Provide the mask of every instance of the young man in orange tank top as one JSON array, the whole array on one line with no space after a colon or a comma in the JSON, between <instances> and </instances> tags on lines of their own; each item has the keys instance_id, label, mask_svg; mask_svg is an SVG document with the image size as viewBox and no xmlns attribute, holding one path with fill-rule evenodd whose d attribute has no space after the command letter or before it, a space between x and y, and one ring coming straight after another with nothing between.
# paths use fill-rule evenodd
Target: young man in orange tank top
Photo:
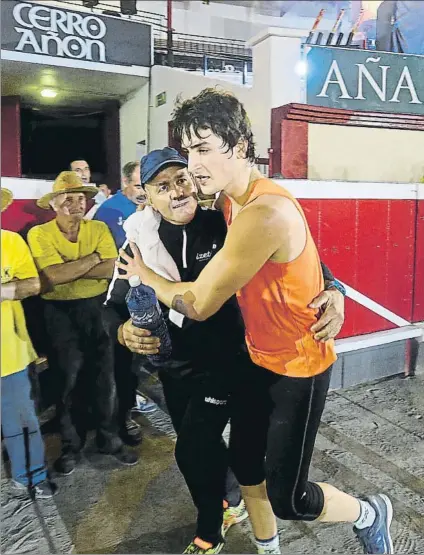
<instances>
[{"instance_id":1,"label":"young man in orange tank top","mask_svg":"<svg viewBox=\"0 0 424 555\"><path fill-rule=\"evenodd\" d=\"M258 366L258 382L264 386L258 394L269 395L270 417L266 457L266 484L242 485L243 494L252 522L265 521L270 523L268 494L274 513L280 518L290 520L319 520L325 522L351 522L365 553L392 553L393 549L389 530L392 517L392 506L387 496L381 494L359 499L342 492L329 484L309 482L308 478L309 466L330 380L332 363L336 360L333 339L340 329L325 329L316 335L316 308L310 302L324 287L319 257L302 210L290 193L270 180L264 178L254 166L255 152L251 126L243 106L233 95L206 88L196 97L179 104L174 113L174 133L188 153L190 170L205 195L223 193L222 202L229 229L224 247L205 268L194 283L172 283L158 276L146 267L135 248L135 259L127 259L128 265L120 265L128 276L138 274L144 283L154 288L160 300L191 319L204 320L217 312L226 300L236 293L246 326L246 340L251 358ZM276 532L263 529L258 532L270 545L276 540L269 535Z\"/></svg>"}]
</instances>

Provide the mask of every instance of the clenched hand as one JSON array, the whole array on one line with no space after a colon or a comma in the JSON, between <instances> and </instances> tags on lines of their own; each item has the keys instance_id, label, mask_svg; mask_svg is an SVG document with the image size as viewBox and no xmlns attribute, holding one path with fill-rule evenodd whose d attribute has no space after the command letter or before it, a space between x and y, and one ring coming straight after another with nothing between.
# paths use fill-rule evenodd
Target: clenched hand
<instances>
[{"instance_id":1,"label":"clenched hand","mask_svg":"<svg viewBox=\"0 0 424 555\"><path fill-rule=\"evenodd\" d=\"M158 354L159 350L160 342L159 338L151 336L151 332L148 330L135 327L129 319L125 324L121 325L118 330L118 339L119 343L128 348L133 353L144 355L153 355Z\"/></svg>"}]
</instances>

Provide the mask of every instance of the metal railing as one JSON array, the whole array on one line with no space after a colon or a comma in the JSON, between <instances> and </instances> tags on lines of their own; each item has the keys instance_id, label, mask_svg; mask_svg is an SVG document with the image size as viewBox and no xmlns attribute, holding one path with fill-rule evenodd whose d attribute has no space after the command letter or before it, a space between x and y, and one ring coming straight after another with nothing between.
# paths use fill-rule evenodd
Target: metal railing
<instances>
[{"instance_id":1,"label":"metal railing","mask_svg":"<svg viewBox=\"0 0 424 555\"><path fill-rule=\"evenodd\" d=\"M214 37L202 36L173 32L173 50L177 53L186 53L191 54L217 56L223 56L240 60L251 60L252 55L250 49L246 47L245 41L220 37ZM101 1L93 8L85 8L82 4L81 0L57 0L57 4L65 5L64 7L101 15L106 11L110 15L114 15L119 18L151 25L154 39L154 47L156 51L162 52L167 50L167 18L163 15L137 9L137 14L129 16L121 14L120 9L120 3L109 4ZM46 0L41 0L42 3L50 3Z\"/></svg>"},{"instance_id":2,"label":"metal railing","mask_svg":"<svg viewBox=\"0 0 424 555\"><path fill-rule=\"evenodd\" d=\"M192 35L187 35L180 33L173 33L173 51L202 55L215 55L224 56L230 58L236 58L240 60L251 60L252 56L251 51L247 49L243 41L235 41L206 37L196 37ZM155 50L162 51L167 51L167 38L158 33L154 33L154 44Z\"/></svg>"},{"instance_id":3,"label":"metal railing","mask_svg":"<svg viewBox=\"0 0 424 555\"><path fill-rule=\"evenodd\" d=\"M158 31L165 30L166 33L166 17L160 14L137 9L137 14L135 14L130 16L122 14L120 10L120 2L116 1L112 5L101 1L93 8L84 7L81 0L56 0L57 4L64 4L63 8L76 9L76 11L83 11L99 15L103 15L103 12L107 12L107 15L113 15L122 19L126 19L137 22L150 24L154 30L157 29ZM50 0L37 0L37 3L42 3L51 5L53 2Z\"/></svg>"}]
</instances>

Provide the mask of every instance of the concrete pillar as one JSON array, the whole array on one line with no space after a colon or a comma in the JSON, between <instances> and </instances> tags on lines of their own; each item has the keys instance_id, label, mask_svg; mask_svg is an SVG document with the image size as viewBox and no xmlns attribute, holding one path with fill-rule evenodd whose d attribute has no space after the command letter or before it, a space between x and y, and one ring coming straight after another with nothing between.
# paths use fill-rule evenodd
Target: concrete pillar
<instances>
[{"instance_id":1,"label":"concrete pillar","mask_svg":"<svg viewBox=\"0 0 424 555\"><path fill-rule=\"evenodd\" d=\"M291 102L302 102L302 80L298 72L298 65L301 60L301 46L305 36L305 30L281 28L268 28L249 41L253 54L253 60L254 88L258 88L261 92L261 98L263 99L264 93L268 95L271 109Z\"/></svg>"},{"instance_id":2,"label":"concrete pillar","mask_svg":"<svg viewBox=\"0 0 424 555\"><path fill-rule=\"evenodd\" d=\"M252 99L253 110L248 110L252 122L260 122L261 135L266 132L266 136L258 137L258 144L267 144L270 148L270 131L271 109L293 102L303 102L302 77L298 74L301 57L301 47L306 35L305 30L282 28L277 28L267 28L250 40L248 44L252 47L253 59L253 76ZM267 156L267 152L259 152L259 156Z\"/></svg>"}]
</instances>

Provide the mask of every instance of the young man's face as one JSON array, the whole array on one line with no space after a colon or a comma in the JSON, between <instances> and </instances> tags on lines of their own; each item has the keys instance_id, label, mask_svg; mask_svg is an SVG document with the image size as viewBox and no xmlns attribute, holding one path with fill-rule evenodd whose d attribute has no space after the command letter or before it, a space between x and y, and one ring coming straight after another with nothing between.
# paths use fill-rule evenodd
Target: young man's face
<instances>
[{"instance_id":1,"label":"young man's face","mask_svg":"<svg viewBox=\"0 0 424 555\"><path fill-rule=\"evenodd\" d=\"M88 164L85 160L76 160L71 162L70 169L75 172L76 172L79 177L81 178L84 183L90 183L91 179L91 173L90 168Z\"/></svg>"},{"instance_id":2,"label":"young man's face","mask_svg":"<svg viewBox=\"0 0 424 555\"><path fill-rule=\"evenodd\" d=\"M228 151L221 138L213 134L210 129L206 129L198 131L199 137L191 129L191 139L184 133L182 140L182 146L188 153L189 172L194 176L197 185L205 195L211 195L224 190L231 183L235 181L240 171L241 163L246 162L237 155L237 147L232 151Z\"/></svg>"},{"instance_id":3,"label":"young man's face","mask_svg":"<svg viewBox=\"0 0 424 555\"><path fill-rule=\"evenodd\" d=\"M146 200L146 194L140 182L140 168L138 164L132 174L130 179L124 178L124 193L127 198L137 205L145 204Z\"/></svg>"},{"instance_id":4,"label":"young man's face","mask_svg":"<svg viewBox=\"0 0 424 555\"><path fill-rule=\"evenodd\" d=\"M179 166L169 166L158 173L146 186L146 190L149 202L162 216L165 220L178 225L184 225L189 223L194 217L197 207L197 201L195 198L195 187L190 177L186 168Z\"/></svg>"}]
</instances>

